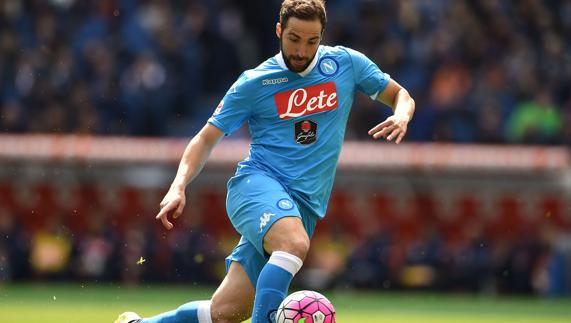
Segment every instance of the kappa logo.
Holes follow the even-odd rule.
[[[329,82],[315,85],[279,93],[273,97],[277,107],[278,113],[280,119],[289,119],[311,114],[333,110],[338,108],[338,101],[335,82]]]
[[[270,220],[272,216],[275,216],[275,214],[268,212],[264,212],[260,218],[260,226],[259,230],[260,234],[262,232],[264,228]]]
[[[269,85],[275,85],[283,83],[286,83],[290,80],[286,77],[282,77],[282,78],[269,79],[265,79],[262,81],[262,85],[264,86]]]

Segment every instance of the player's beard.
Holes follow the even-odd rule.
[[[311,58],[307,59],[307,62],[301,67],[296,67],[289,61],[293,59],[293,58],[304,59],[306,59],[305,58],[292,55],[288,56],[286,56],[281,39],[280,39],[279,43],[282,56],[286,65],[288,69],[294,72],[298,73],[302,72],[307,69],[308,66],[310,65],[314,58],[317,53],[317,51]]]

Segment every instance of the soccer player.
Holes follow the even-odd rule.
[[[366,56],[350,48],[320,46],[326,22],[325,6],[323,0],[285,0],[282,4],[276,29],[281,51],[254,69],[244,72],[230,88],[206,124],[190,142],[185,150],[174,181],[160,205],[161,209],[156,218],[168,229],[174,227],[168,217],[176,218],[181,215],[185,206],[185,188],[199,173],[213,148],[220,140],[248,122],[252,141],[248,158],[238,164],[236,174],[228,181],[227,202],[227,213],[234,227],[243,237],[226,260],[227,275],[210,300],[190,302],[174,310],[149,318],[142,319],[133,312],[123,313],[116,322],[170,323],[175,322],[241,322],[252,316],[252,323],[272,322],[278,306],[285,297],[292,278],[303,265],[317,221],[324,218],[345,131],[345,127],[356,91],[361,92],[391,107],[395,113],[368,131],[375,140],[381,138],[398,143],[404,138],[416,104],[406,90],[384,73]]]

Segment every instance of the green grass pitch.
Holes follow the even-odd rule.
[[[386,292],[382,293],[338,291],[324,292],[332,301],[337,311],[337,322],[344,323],[472,323],[480,322],[493,323],[532,323],[571,323],[571,299],[561,299],[555,300],[531,298],[485,297],[469,295],[402,293]],[[0,323],[62,323],[66,322],[83,323],[112,323],[118,314],[124,311],[131,310],[147,316],[174,308],[190,300],[206,299],[212,293],[211,289],[192,286],[176,286],[152,285],[141,287],[128,287],[101,283],[92,284],[0,285]]]

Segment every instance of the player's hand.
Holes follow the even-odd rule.
[[[174,220],[182,214],[186,201],[184,189],[171,188],[165,196],[160,204],[160,210],[155,218],[161,221],[164,227],[169,230],[173,228],[173,225],[168,218],[170,214]]]
[[[378,139],[382,137],[386,138],[387,141],[395,140],[396,144],[400,143],[405,135],[406,134],[408,122],[410,121],[409,117],[404,116],[392,115],[385,120],[368,131],[368,134],[372,136],[374,139]]]

